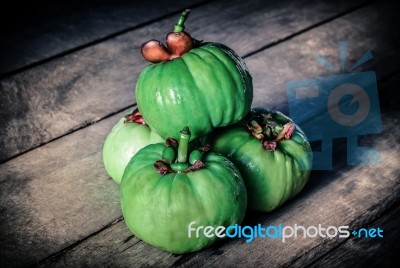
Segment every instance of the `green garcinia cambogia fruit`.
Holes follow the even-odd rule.
[[[208,134],[215,128],[230,125],[238,122],[246,115],[250,108],[253,96],[252,78],[244,62],[233,50],[226,46],[218,43],[205,43],[195,40],[187,33],[183,31],[183,23],[188,13],[187,9],[182,15],[173,32],[167,35],[167,47],[158,41],[151,40],[142,46],[142,55],[152,63],[141,72],[136,87],[135,93],[138,105],[144,118],[151,128],[156,130],[163,138],[173,137],[178,138],[176,130],[188,125],[191,131],[193,139]]]
[[[188,154],[190,134],[187,127],[181,131],[179,145],[176,140],[168,139],[166,144],[153,144],[142,149],[131,160],[125,170],[120,187],[121,206],[125,222],[134,235],[151,245],[164,250],[175,253],[183,253],[196,251],[208,246],[218,239],[215,235],[211,238],[207,237],[201,231],[199,237],[195,237],[195,232],[189,239],[188,230],[189,224],[194,221],[194,227],[201,226],[228,226],[240,223],[244,217],[247,204],[247,194],[243,180],[237,168],[225,157],[208,151],[209,147],[205,146],[193,150]]]
[[[293,197],[300,192],[308,180],[312,166],[312,153],[310,145],[305,135],[297,125],[289,118],[279,112],[261,108],[256,108],[251,111],[242,123],[226,128],[221,129],[211,134],[210,137],[213,150],[226,156],[237,166],[241,173],[245,182],[248,194],[249,209],[264,211],[272,211],[289,199]]]
[[[163,143],[164,141],[156,132],[151,130],[148,125],[146,125],[137,108],[133,113],[121,118],[115,126],[111,130],[105,139],[102,152],[103,162],[105,168],[108,174],[113,180],[119,184],[121,181],[124,170],[132,157],[142,148],[150,144],[157,143]]]

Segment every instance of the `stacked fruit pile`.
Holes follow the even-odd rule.
[[[106,138],[103,150],[104,165],[108,173],[120,186],[122,212],[128,228],[139,238],[154,246],[175,253],[181,253],[195,251],[210,245],[216,240],[218,236],[208,237],[201,233],[196,237],[188,237],[188,224],[194,222],[199,226],[228,226],[241,223],[247,208],[262,211],[271,211],[295,195],[303,188],[309,177],[312,158],[310,146],[303,132],[287,117],[279,112],[261,108],[250,110],[253,95],[252,78],[243,60],[230,48],[221,44],[196,41],[184,30],[184,22],[190,10],[184,10],[173,31],[167,35],[166,46],[153,39],[141,46],[144,59],[153,62],[141,72],[136,87],[136,98],[139,109],[119,121]]]

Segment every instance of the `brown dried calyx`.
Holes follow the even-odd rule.
[[[147,124],[146,123],[143,118],[141,114],[138,109],[137,107],[131,114],[125,115],[125,116],[124,124],[130,123],[145,124]]]
[[[295,124],[292,122],[288,122],[282,125],[276,121],[273,117],[272,113],[267,113],[254,116],[251,115],[247,117],[245,121],[247,128],[254,137],[260,140],[265,150],[270,151],[275,151],[277,147],[277,143],[282,140],[286,140],[290,139],[295,129]]]
[[[167,34],[166,39],[166,47],[159,41],[153,39],[142,45],[141,52],[143,56],[146,60],[150,62],[155,63],[172,60],[172,59],[180,57],[185,53],[189,51],[193,48],[194,40],[188,33],[184,31],[184,23],[190,11],[189,9],[186,9],[181,15],[177,23],[174,28],[174,31]]]

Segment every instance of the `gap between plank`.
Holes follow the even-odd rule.
[[[105,36],[83,44],[54,55],[28,64],[22,67],[17,68],[13,70],[0,74],[0,80],[5,78],[19,73],[51,61],[55,59],[60,58],[86,48],[116,37],[122,35],[126,33],[146,26],[154,23],[160,20],[166,19],[166,18],[174,16],[181,13],[182,9],[175,11],[167,14],[136,25],[127,28],[113,33]],[[216,0],[205,0],[205,1],[192,5],[188,8],[194,8],[210,3]]]
[[[123,216],[121,214],[121,216],[110,222],[100,229],[79,240],[76,241],[68,246],[57,252],[52,254],[45,258],[30,266],[28,267],[35,267],[48,260],[66,252],[71,249],[83,242],[98,234],[112,226],[123,220]]]
[[[246,54],[241,58],[245,58],[253,55],[284,42],[302,34],[332,21],[346,15],[351,13],[359,9],[366,7],[374,2],[378,1],[377,0],[373,0],[365,3],[363,3],[350,9],[341,13],[335,15],[319,22],[309,26],[303,29],[288,36],[261,47],[252,52]]]
[[[75,127],[63,134],[59,136],[37,145],[25,151],[19,153],[1,162],[0,163],[1,164],[11,160],[31,151],[32,151],[47,144],[67,136],[77,131],[81,130],[85,128],[115,115],[128,109],[133,109],[137,107],[137,103],[136,102],[132,104],[124,107],[114,112],[108,114],[104,116],[93,120],[87,121]],[[400,69],[398,70],[393,72],[383,77],[379,80],[378,79],[378,83],[384,82],[388,80],[396,75],[400,73]]]
[[[153,23],[159,20],[167,18],[174,15],[179,14],[180,11],[177,11],[135,26],[126,29],[77,47],[37,62],[28,65],[10,72],[0,75],[0,79],[6,78],[3,75],[7,76],[15,74],[55,59],[77,51],[123,34],[128,32]],[[338,14],[305,28],[304,29],[277,40],[242,56],[243,59],[252,56],[265,50],[278,45],[284,42],[311,30],[358,10],[369,5],[378,0],[373,0],[359,5],[348,10]],[[60,136],[39,144],[27,150],[12,156],[0,162],[1,164],[18,157],[26,153],[73,133],[110,117],[126,109],[132,108],[137,104],[135,103],[118,110],[118,111],[111,113],[97,119],[85,122],[73,128]],[[191,7],[197,7],[211,2],[216,0],[209,0],[211,1],[205,1],[194,5]],[[395,74],[393,72],[390,76]]]
[[[384,207],[383,211],[378,211],[373,218],[366,222],[362,222],[363,217],[368,217],[369,213],[374,210],[375,206],[373,206],[361,215],[357,221],[357,219],[348,224],[349,226],[354,228],[356,226],[361,225],[365,227],[370,226],[385,216],[397,207],[400,203],[400,196],[396,194],[393,194],[383,202],[389,206],[385,208]],[[281,267],[290,267],[296,264],[297,261],[301,260],[302,257],[319,249],[319,247],[326,245],[324,244],[329,244],[329,242],[321,242],[308,250],[304,253],[292,260],[285,264]],[[344,244],[354,237],[349,236],[351,237],[347,238],[335,245],[326,252],[312,260],[305,265],[301,265],[301,267],[309,267],[320,259],[327,255],[332,251],[338,248]],[[182,255],[182,257],[173,263],[171,267],[181,266],[186,264],[193,257],[193,253],[189,255]]]
[[[116,111],[105,115],[105,116],[101,117],[91,120],[87,120],[81,124],[78,125],[71,129],[65,133],[57,137],[51,139],[45,142],[39,144],[29,149],[12,156],[7,159],[3,161],[0,161],[0,165],[6,162],[16,158],[24,154],[34,150],[52,142],[67,136],[75,132],[85,128],[101,121],[126,110],[129,109],[136,108],[136,102],[135,102]]]

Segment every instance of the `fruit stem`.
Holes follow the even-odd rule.
[[[180,133],[180,137],[178,149],[178,155],[177,162],[180,163],[187,163],[188,147],[191,134],[189,129],[186,125]]]
[[[186,9],[186,10],[182,12],[181,16],[180,16],[178,21],[175,25],[174,28],[174,32],[176,33],[181,32],[183,31],[185,27],[184,28],[184,23],[186,19],[190,12],[190,9]]]

